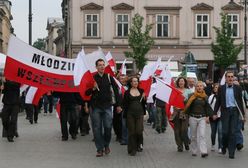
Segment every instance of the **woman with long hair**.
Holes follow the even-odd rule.
[[[206,127],[206,123],[209,123],[209,118],[213,113],[213,111],[210,106],[208,102],[208,97],[205,92],[204,89],[203,83],[202,81],[198,81],[196,85],[196,88],[194,94],[192,94],[189,98],[184,110],[189,116],[189,122],[191,134],[191,144],[192,156],[196,156],[197,155],[198,145],[201,153],[201,157],[207,157],[208,155],[206,139],[206,135],[205,131]]]
[[[125,92],[124,97],[123,104],[124,112],[123,116],[127,119],[128,137],[128,152],[131,156],[135,156],[137,151],[139,152],[142,151],[143,137],[143,131],[144,127],[143,124],[143,120],[145,112],[145,99],[144,92],[142,89],[138,88],[139,81],[137,77],[132,77],[130,80],[130,85],[129,89]]]
[[[185,150],[189,150],[189,146],[188,127],[188,116],[183,111],[183,109],[181,109],[174,107],[174,111],[170,120],[172,120],[174,124],[174,131],[175,139],[177,146],[178,153],[183,151],[183,144],[185,148]],[[179,91],[182,92],[183,96],[185,97],[184,101],[186,104],[189,95],[191,92],[188,88],[187,80],[185,78],[181,77],[179,77],[176,82],[176,86]]]
[[[212,143],[211,151],[215,151],[215,148],[216,134],[218,134],[218,152],[221,153],[222,153],[222,126],[220,118],[221,114],[220,108],[217,113],[217,118],[216,120],[212,120],[214,119],[210,117],[211,134],[211,145]],[[215,105],[218,91],[219,85],[218,83],[217,83],[213,85],[212,95],[211,93],[210,97],[209,95],[208,102],[213,110],[214,110]]]

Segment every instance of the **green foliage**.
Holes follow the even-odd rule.
[[[236,45],[234,45],[234,38],[232,38],[232,30],[230,24],[229,26],[229,21],[227,15],[228,14],[221,13],[222,20],[221,23],[221,28],[214,27],[214,29],[217,35],[216,41],[215,45],[213,42],[211,45],[212,49],[211,50],[214,55],[214,60],[217,66],[218,66],[223,69],[225,69],[229,66],[233,64],[237,61],[238,54],[239,54],[243,47],[243,45],[242,44]]]
[[[145,56],[149,51],[152,45],[154,45],[154,41],[152,37],[149,34],[150,30],[152,29],[152,25],[146,25],[145,28],[144,32],[142,32],[143,22],[144,18],[138,14],[135,14],[134,18],[132,20],[132,25],[130,29],[130,34],[129,32],[128,39],[129,45],[132,49],[132,52],[127,52],[129,51],[124,52],[125,56],[128,57],[133,58],[135,62],[138,69],[138,70],[142,70],[143,68],[146,64],[147,58],[146,60]]]
[[[40,50],[44,51],[45,50],[46,42],[45,38],[39,38],[33,43],[33,47],[34,47]]]

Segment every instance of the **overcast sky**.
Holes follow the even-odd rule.
[[[46,28],[47,24],[47,18],[50,17],[58,17],[62,18],[61,5],[62,0],[32,0],[32,9],[33,17],[32,30],[33,28],[32,35],[32,42],[36,41],[38,37],[39,38],[43,38],[46,37],[48,33],[47,32]],[[28,43],[28,22],[29,4],[29,0],[11,0],[12,4],[12,8],[11,10],[13,18],[12,23],[12,25],[14,29],[14,31],[18,38]]]

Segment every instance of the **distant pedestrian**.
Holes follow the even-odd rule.
[[[218,152],[221,153],[222,153],[222,127],[221,118],[220,120],[221,113],[220,108],[217,113],[217,117],[214,121],[212,117],[210,117],[211,134],[211,143],[212,145],[211,150],[214,151],[215,151],[215,148],[216,134],[218,134]],[[216,103],[217,93],[218,95],[219,84],[214,84],[212,93],[208,99],[208,101],[213,111]]]
[[[6,80],[5,84],[4,82],[3,95],[4,93],[2,101],[4,105],[3,107],[2,114],[2,120],[3,128],[6,132],[6,135],[9,142],[14,142],[13,138],[17,134],[17,121],[20,103],[20,98],[19,100],[20,94],[20,84],[12,81]]]

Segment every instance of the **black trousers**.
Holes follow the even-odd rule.
[[[29,120],[29,121],[33,122],[33,121],[37,122],[38,120],[39,106],[34,105],[30,104],[26,104],[27,115]]]
[[[234,156],[235,155],[236,145],[236,136],[235,134],[237,126],[239,119],[239,113],[237,108],[236,107],[231,109],[226,109],[226,111],[221,114],[222,130],[222,138],[223,148],[228,148],[228,151],[230,156]]]
[[[67,123],[69,123],[69,133],[72,135],[76,135],[77,131],[76,129],[77,127],[76,121],[77,117],[76,114],[76,110],[75,106],[77,105],[65,105],[61,104],[60,118],[61,126],[62,137],[64,138],[68,138],[68,128]]]
[[[143,123],[143,115],[139,117],[135,117],[131,115],[128,115],[127,118],[128,136],[128,153],[132,153],[132,152],[136,153],[140,144],[143,144],[143,132],[144,128]]]
[[[17,122],[18,115],[19,109],[19,105],[4,105],[2,112],[2,122],[4,130],[6,131],[7,137],[13,138],[16,132]]]
[[[114,108],[113,115],[113,128],[116,135],[117,139],[121,140],[122,136],[122,113],[117,113],[116,109],[116,105]]]
[[[83,108],[80,110],[79,118],[79,122],[78,126],[80,130],[81,134],[82,133],[88,134],[90,129],[89,123],[88,121],[89,117],[89,113],[86,113]]]

